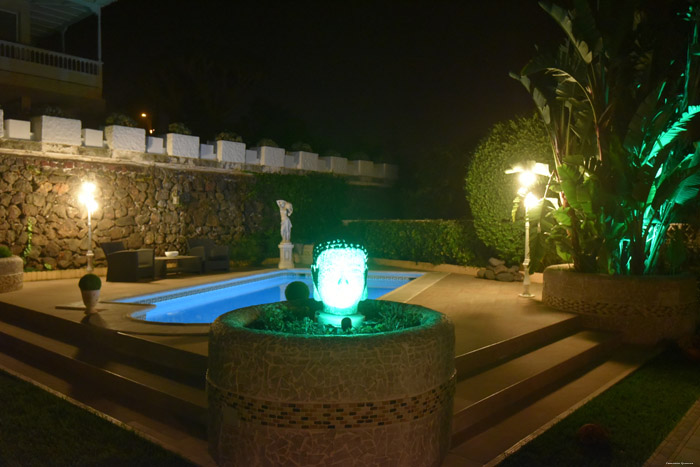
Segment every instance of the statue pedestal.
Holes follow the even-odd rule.
[[[279,269],[290,269],[294,268],[293,255],[293,245],[290,241],[289,243],[281,243],[278,245],[280,250],[280,261],[278,265]]]

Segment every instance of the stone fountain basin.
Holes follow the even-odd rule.
[[[440,465],[449,447],[455,378],[453,325],[443,314],[416,305],[398,304],[419,311],[423,316],[423,325],[394,332],[346,336],[304,336],[251,329],[246,326],[257,318],[262,306],[243,308],[220,316],[210,328],[208,381],[210,453],[219,464],[234,465],[332,465],[336,463],[364,465]]]

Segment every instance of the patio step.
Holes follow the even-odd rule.
[[[105,393],[124,401],[138,404],[139,406],[175,415],[180,418],[204,427],[206,423],[206,397],[204,389],[204,377],[198,378],[173,372],[168,367],[159,367],[151,362],[120,353],[103,346],[77,339],[73,336],[69,339],[62,339],[0,320],[0,351],[14,358],[40,369],[48,370],[53,373],[60,372],[69,380],[74,380],[77,387],[88,387],[98,394]]]
[[[516,336],[471,351],[455,357],[455,365],[457,372],[458,380],[477,373],[500,363],[541,347],[568,336],[580,330],[580,318],[577,314],[570,317]]]
[[[623,345],[611,352],[610,356],[598,364],[590,365],[572,374],[555,387],[547,388],[544,394],[534,394],[511,407],[504,416],[459,444],[453,442],[442,467],[488,466],[495,466],[507,456],[516,451],[593,398],[626,377],[650,358],[658,353],[658,348]]]
[[[532,351],[501,362],[492,367],[472,374],[457,382],[454,405],[452,446],[456,445],[473,436],[508,414],[508,410],[523,400],[544,392],[549,387],[559,384],[575,373],[608,355],[610,351],[619,345],[619,338],[613,334],[587,330],[580,331],[545,345]]]
[[[42,335],[69,342],[79,343],[83,345],[92,345],[107,350],[114,351],[158,368],[172,377],[185,380],[202,380],[206,372],[207,364],[207,357],[202,355],[158,344],[139,336],[126,334],[103,327],[90,325],[88,321],[79,323],[29,309],[11,306],[2,306],[0,310],[0,321],[37,332]]]

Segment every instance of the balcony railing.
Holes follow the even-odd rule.
[[[86,74],[95,75],[100,75],[101,67],[100,62],[42,49],[11,42],[4,41],[0,41],[0,57],[8,58],[33,63]]]

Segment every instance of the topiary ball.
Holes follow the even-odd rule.
[[[12,253],[10,249],[6,246],[0,246],[0,258],[12,257]]]
[[[310,290],[308,286],[304,282],[298,281],[292,281],[285,289],[285,296],[288,301],[308,299],[310,294]]]
[[[96,274],[88,273],[83,276],[80,280],[78,285],[81,290],[99,290],[101,287],[101,280]]]

